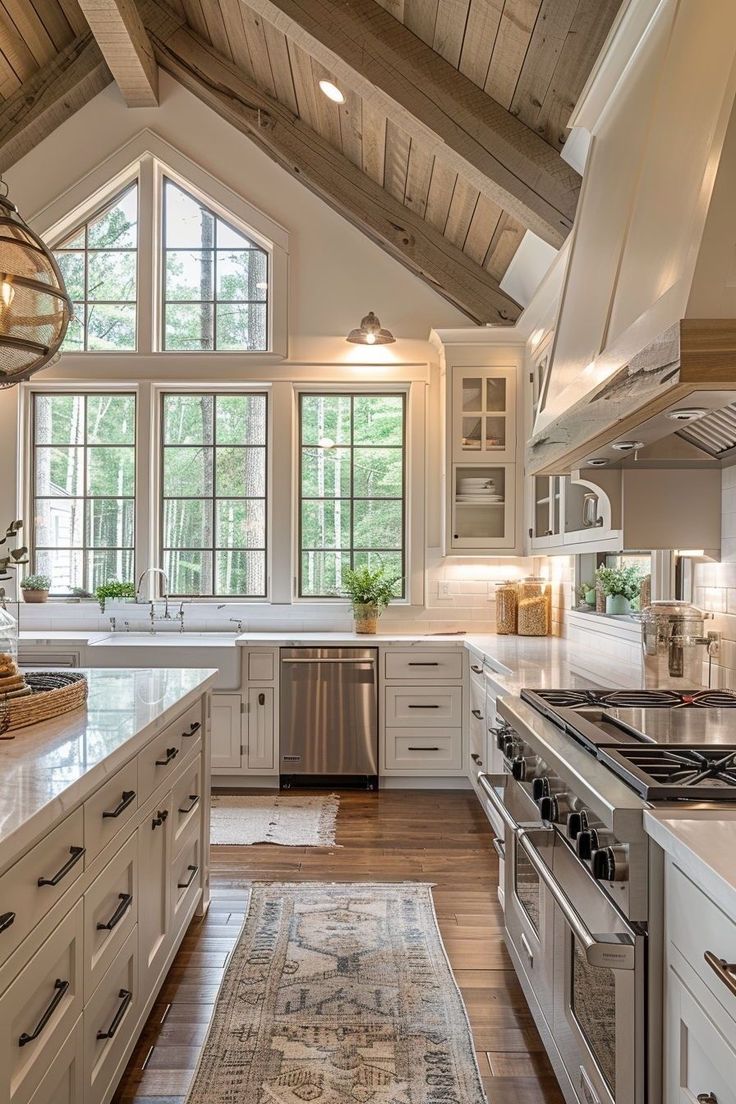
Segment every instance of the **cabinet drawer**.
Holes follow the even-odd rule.
[[[0,1001],[0,1100],[5,1104],[26,1104],[38,1087],[52,1060],[69,1034],[82,1009],[83,969],[83,904],[79,900],[5,992]]]
[[[83,1099],[84,1088],[83,1051],[83,1027],[81,1016],[48,1068],[38,1088],[31,1099],[30,1104],[79,1104]]]
[[[472,718],[485,726],[485,711],[486,701],[485,686],[483,682],[471,676],[469,683],[470,712]]]
[[[265,681],[269,682],[274,680],[275,674],[275,661],[274,652],[249,652],[248,657],[248,681],[257,682]]]
[[[93,796],[84,803],[84,831],[88,863],[134,818],[138,808],[138,772],[137,763],[134,758],[97,790]]]
[[[142,992],[150,992],[156,985],[170,946],[170,912],[169,899],[171,854],[172,814],[172,796],[170,792],[162,797],[156,796],[142,811],[142,818],[137,831],[139,892],[144,905],[139,910],[139,920],[140,982]]]
[[[152,739],[148,747],[138,755],[138,799],[140,804],[146,801],[160,784],[172,776],[176,767],[192,754],[193,747],[202,730],[202,717],[201,702],[198,702],[171,724],[160,734]]]
[[[691,1104],[698,1100],[711,1100],[720,1104],[736,1104],[736,1052],[729,1043],[734,1041],[734,1032],[728,1040],[709,1018],[702,1007],[670,966],[666,979],[666,1024],[664,1086],[664,1098],[668,1104]]]
[[[112,964],[102,979],[92,998],[85,1007],[83,1022],[84,1034],[85,1104],[97,1104],[104,1099],[137,1023],[140,1004],[137,947],[137,928],[134,927]]]
[[[386,729],[386,756],[384,766],[388,769],[410,770],[419,772],[426,769],[434,771],[461,769],[461,760],[462,735],[460,729],[448,731],[439,730],[425,736],[407,734],[405,730]]]
[[[706,952],[731,964],[736,963],[736,922],[724,913],[671,862],[667,862],[666,874],[666,897],[667,935],[713,995],[735,1022],[736,1020],[736,997],[705,959]],[[736,981],[736,969],[730,974]],[[733,1030],[736,1036],[736,1023]]]
[[[201,885],[201,836],[197,825],[192,825],[185,838],[179,854],[172,862],[170,872],[171,930],[174,942],[186,920],[188,911],[194,899],[198,896]]]
[[[6,925],[0,933],[0,962],[8,957],[43,917],[81,876],[84,868],[84,849],[83,812],[81,807],[55,828],[0,877],[0,923]]]
[[[386,679],[418,680],[461,679],[463,671],[463,652],[459,650],[453,651],[408,649],[404,650],[386,650],[385,655],[385,663],[384,670]]]
[[[84,894],[84,984],[85,1000],[88,1000],[137,922],[138,908],[138,864],[136,835],[132,834]]]
[[[462,690],[461,686],[443,687],[399,687],[385,686],[385,722],[387,727],[410,727],[427,728],[431,727],[460,728],[462,723]]]
[[[194,762],[188,766],[173,787],[172,800],[173,830],[172,841],[173,853],[177,854],[189,825],[195,820],[199,826],[202,795],[202,770],[201,747],[200,742],[199,753]]]

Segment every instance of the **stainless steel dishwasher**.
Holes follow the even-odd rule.
[[[378,769],[377,676],[377,648],[302,648],[281,648],[280,697],[280,769],[282,785],[328,782],[339,777],[343,781],[361,782],[371,788],[376,784]]]

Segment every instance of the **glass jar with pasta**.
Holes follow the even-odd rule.
[[[499,584],[496,589],[496,630],[498,634],[506,635],[516,633],[517,629],[518,588],[516,581],[508,580]]]

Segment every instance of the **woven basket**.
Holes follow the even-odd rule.
[[[88,695],[88,686],[85,676],[78,673],[56,672],[30,672],[25,675],[26,683],[31,689],[31,694],[15,698],[5,698],[0,694],[0,732],[6,739],[8,732],[51,719],[84,706]]]

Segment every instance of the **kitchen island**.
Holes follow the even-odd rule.
[[[216,673],[212,668],[114,669],[84,669],[90,687],[87,706],[50,721],[17,730],[0,742],[0,1053],[0,1099],[15,1104],[107,1104],[193,915],[204,913],[208,905],[209,803],[209,690]]]

